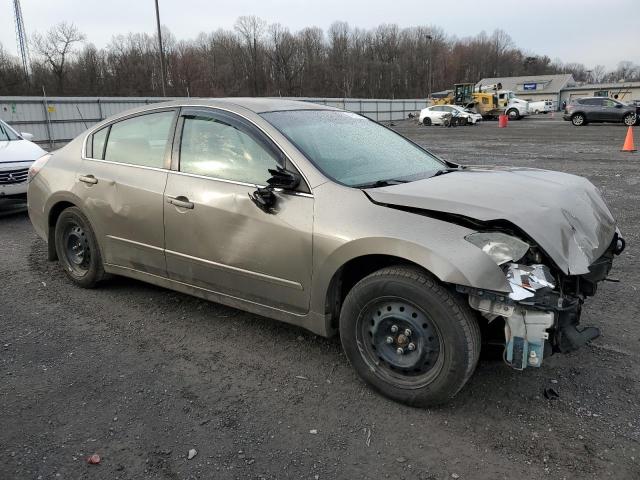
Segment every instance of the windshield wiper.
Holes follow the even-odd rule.
[[[437,171],[430,177],[428,178],[431,178],[442,175],[450,173],[462,171],[462,169],[460,168],[447,168],[445,169],[441,169]]]
[[[355,185],[353,187],[362,189],[375,188],[395,185],[409,182],[407,180],[395,179],[388,179],[386,180],[378,180],[374,182]]]

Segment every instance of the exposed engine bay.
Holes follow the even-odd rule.
[[[468,295],[469,305],[490,322],[501,317],[504,321],[505,348],[504,361],[514,369],[522,370],[528,367],[540,367],[545,356],[556,352],[565,353],[579,348],[600,335],[599,329],[595,327],[578,328],[582,305],[587,297],[596,293],[598,283],[607,279],[615,255],[619,255],[625,249],[625,242],[617,231],[610,245],[603,255],[589,266],[589,272],[582,275],[566,275],[543,264],[525,262],[532,257],[532,249],[528,249],[519,264],[509,261],[500,264],[511,289],[509,295],[461,286],[457,290]],[[534,252],[533,258],[540,259]]]

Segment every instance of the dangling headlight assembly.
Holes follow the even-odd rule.
[[[479,248],[496,262],[496,264],[501,265],[508,262],[520,260],[530,248],[529,244],[515,237],[499,232],[478,232],[466,236],[465,239]]]

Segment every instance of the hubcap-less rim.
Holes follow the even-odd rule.
[[[91,257],[91,252],[89,243],[85,231],[78,224],[70,224],[65,230],[63,238],[65,256],[70,270],[77,275],[84,275],[88,271]]]
[[[636,115],[629,115],[625,117],[625,123],[627,126],[631,126],[635,124],[636,119]]]
[[[573,123],[576,125],[580,125],[582,124],[584,119],[583,118],[581,115],[578,115],[573,118]]]
[[[372,301],[363,309],[359,318],[357,329],[358,343],[363,359],[379,377],[393,384],[408,388],[419,388],[431,382],[441,370],[443,358],[443,345],[437,327],[426,312],[404,299],[390,297]]]

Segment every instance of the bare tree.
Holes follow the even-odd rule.
[[[606,70],[604,66],[602,65],[597,65],[592,69],[591,76],[593,82],[598,83],[602,82],[604,79],[606,74]]]
[[[41,56],[46,64],[51,70],[57,81],[57,86],[60,93],[64,93],[64,82],[67,71],[67,63],[70,57],[75,53],[74,48],[75,44],[84,41],[86,37],[83,33],[81,33],[73,23],[62,22],[54,26],[43,36],[38,33],[34,34],[32,40],[32,46],[37,55]]]
[[[163,26],[163,36],[167,61],[168,93],[175,95],[214,96],[280,95],[295,96],[424,98],[432,90],[450,89],[454,83],[476,82],[485,77],[572,73],[577,81],[640,81],[640,66],[631,62],[621,62],[616,70],[608,73],[600,66],[589,68],[577,63],[564,64],[560,61],[517,48],[508,34],[500,30],[462,38],[452,37],[434,24],[405,28],[390,24],[367,29],[355,28],[343,22],[334,23],[326,32],[316,26],[293,32],[280,24],[270,25],[256,17],[239,17],[232,30],[220,30],[199,34],[195,40],[178,40]],[[161,92],[157,45],[153,35],[138,33],[117,36],[104,48],[98,49],[89,44],[78,48],[84,37],[74,25],[60,24],[44,35],[34,37],[33,85],[45,85],[49,94],[156,96]],[[20,78],[19,62],[0,49],[0,94],[36,94]]]
[[[240,16],[236,22],[234,28],[240,36],[245,50],[248,68],[248,73],[251,77],[251,83],[253,87],[253,94],[258,96],[258,79],[259,57],[259,42],[261,41],[266,25],[265,21],[255,16]]]

